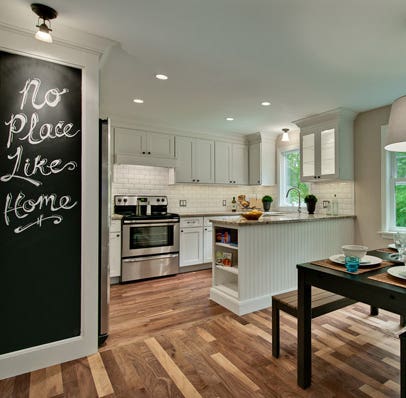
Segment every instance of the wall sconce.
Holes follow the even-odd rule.
[[[290,142],[288,133],[289,129],[285,128],[282,129],[283,133],[281,140],[283,142]]]
[[[51,24],[50,20],[57,17],[57,11],[50,7],[42,4],[35,3],[31,4],[31,8],[34,13],[38,15],[38,21],[36,26],[38,30],[35,35],[36,40],[37,39],[48,43],[52,43],[52,37],[50,33],[52,31]]]
[[[391,151],[402,152],[406,152],[406,96],[402,96],[393,102],[391,109],[389,120],[388,132],[386,142],[385,150]]]

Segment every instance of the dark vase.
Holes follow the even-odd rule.
[[[271,204],[272,202],[267,201],[263,201],[263,205],[264,211],[269,211],[270,209]]]
[[[306,204],[307,206],[308,214],[314,214],[315,208],[316,206],[316,202],[307,202]]]

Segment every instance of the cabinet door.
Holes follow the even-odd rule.
[[[213,250],[212,237],[212,227],[205,227],[204,230],[204,249],[203,262],[205,263],[212,262],[212,254]]]
[[[185,182],[187,183],[192,182],[192,151],[193,139],[186,137],[176,137],[176,161],[175,176],[176,182]]]
[[[199,227],[195,227],[191,228],[182,228],[180,234],[180,249],[179,253],[180,261],[180,266],[186,266],[199,264],[203,263],[203,228]]]
[[[157,133],[147,132],[147,154],[153,157],[166,158],[174,158],[174,136],[163,134]]]
[[[328,129],[320,131],[320,178],[333,178],[336,174],[336,135],[335,130],[334,128]]]
[[[121,155],[140,156],[145,155],[146,149],[146,136],[145,132],[137,130],[126,129],[122,128],[115,128],[115,139],[114,143],[115,147],[115,152],[116,156]]]
[[[261,143],[257,143],[249,145],[249,185],[257,185],[261,184]]]
[[[233,183],[238,184],[244,184],[244,185],[248,184],[248,148],[246,145],[238,144],[232,144],[232,177]]]
[[[219,141],[215,141],[215,183],[230,184],[232,183],[231,168],[232,144]]]
[[[301,149],[301,181],[313,181],[316,176],[315,150],[316,146],[316,132],[311,132],[309,133],[303,133],[300,135]]]
[[[109,257],[110,277],[116,277],[121,275],[121,232],[110,232],[109,237]]]
[[[192,182],[205,183],[214,183],[214,141],[210,140],[194,139],[194,143],[192,153]]]

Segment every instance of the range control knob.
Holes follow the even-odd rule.
[[[127,202],[127,198],[124,198],[123,201],[125,204]]]
[[[157,198],[157,202],[160,202],[162,200],[159,198]]]
[[[121,203],[122,199],[121,201],[121,198],[118,198],[117,201],[119,203]]]

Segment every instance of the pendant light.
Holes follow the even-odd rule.
[[[284,128],[282,129],[283,133],[281,140],[283,142],[288,142],[290,141],[288,133],[289,129],[288,128]]]
[[[391,109],[389,120],[388,132],[387,136],[385,149],[389,151],[402,152],[406,152],[406,96],[402,96],[393,102]]]
[[[35,35],[35,38],[41,41],[47,42],[48,43],[52,43],[52,37],[50,33],[52,31],[51,24],[50,20],[57,18],[57,12],[52,8],[48,6],[42,4],[36,3],[31,4],[31,8],[34,13],[38,15],[38,21],[36,26],[38,30]]]

